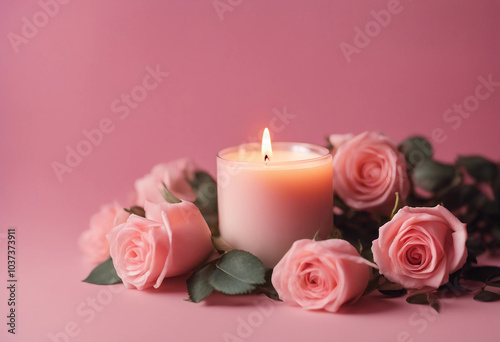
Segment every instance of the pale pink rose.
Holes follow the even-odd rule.
[[[135,187],[137,195],[136,204],[143,207],[146,201],[156,203],[160,203],[165,201],[162,195],[162,191],[165,183],[169,192],[179,199],[192,202],[196,201],[196,195],[186,179],[193,179],[197,169],[194,163],[188,159],[179,159],[169,163],[165,163],[154,166],[152,172],[135,181]]]
[[[272,283],[282,300],[293,304],[297,304],[306,309],[323,309],[330,312],[336,312],[343,304],[355,302],[362,295],[366,288],[370,277],[370,266],[377,267],[360,256],[354,247],[344,240],[334,239],[321,241],[305,240],[297,240],[290,249],[274,268],[272,278]]]
[[[467,255],[466,245],[467,235],[466,225],[461,222],[443,206],[439,205],[431,208],[421,207],[416,208],[406,207],[399,210],[392,220],[383,225],[379,230],[379,238],[373,241],[372,249],[375,263],[379,266],[380,273],[391,281],[399,284],[408,289],[437,288],[447,282],[450,274],[458,270],[464,265]]]
[[[346,134],[331,134],[328,139],[331,145],[333,146],[332,153],[334,155],[340,146],[346,142],[354,137],[354,135],[350,133]]]
[[[405,200],[408,195],[410,187],[406,171],[406,165],[404,157],[398,150],[395,144],[383,134],[375,132],[365,132],[343,143],[336,152],[333,159],[333,177],[335,191],[342,200],[350,207],[357,210],[364,210],[389,215],[395,203],[396,197],[395,193],[398,192],[401,200]]]
[[[89,228],[82,233],[78,241],[80,247],[87,257],[94,263],[101,263],[110,257],[109,249],[109,244],[106,236],[113,227],[126,221],[130,214],[124,210],[125,209],[116,202],[115,202],[102,206],[99,212],[93,215],[90,220]]]
[[[118,275],[127,288],[136,288],[140,290],[152,287],[158,288],[166,277],[171,277],[186,273],[197,266],[212,253],[213,249],[210,230],[197,207],[192,202],[184,202],[172,204],[165,202],[157,204],[149,202],[145,202],[146,219],[132,214],[126,222],[112,229],[108,236],[113,263]]]

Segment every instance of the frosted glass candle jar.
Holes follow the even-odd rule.
[[[269,160],[265,159],[258,143],[240,145],[222,150],[217,156],[218,201],[220,232],[222,238],[234,248],[248,251],[260,258],[267,268],[273,268],[295,241],[304,238],[312,239],[318,230],[321,237],[326,237],[333,228],[333,195],[332,156],[326,148],[309,144],[279,142],[272,144],[272,155]]]

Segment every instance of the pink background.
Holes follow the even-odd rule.
[[[219,17],[212,0],[180,1],[74,1],[54,7],[54,1],[42,0],[53,16],[44,15],[37,0],[0,2],[0,189],[1,193],[0,238],[0,269],[6,270],[5,236],[8,226],[17,226],[18,280],[18,335],[6,337],[7,293],[2,284],[0,294],[0,340],[50,341],[49,334],[62,332],[68,324],[77,326],[69,341],[223,341],[225,331],[236,336],[240,318],[259,317],[252,301],[261,297],[214,298],[199,306],[181,300],[187,297],[183,278],[173,280],[158,291],[123,291],[110,295],[108,289],[79,282],[92,268],[83,260],[75,242],[101,204],[117,199],[125,202],[135,179],[149,171],[154,164],[187,156],[211,172],[215,172],[215,155],[220,149],[256,139],[266,125],[281,126],[272,133],[274,141],[297,141],[322,144],[327,134],[381,130],[398,141],[413,133],[431,137],[433,130],[440,128],[447,138],[434,144],[439,158],[450,162],[457,154],[481,153],[499,161],[500,86],[493,87],[487,99],[473,103],[479,76],[500,81],[500,1],[402,1],[385,27],[373,23],[373,11],[386,10],[394,1],[308,1],[220,0],[230,8]],[[398,300],[368,298],[340,314],[307,311],[273,302],[274,311],[241,339],[247,341],[331,340],[356,341],[396,341],[407,332],[414,341],[456,340],[489,340],[494,332],[498,337],[498,304],[476,303],[469,297],[446,301],[439,317]],[[83,130],[92,131],[105,118],[115,127],[59,182],[51,163],[65,163],[67,145],[74,149],[85,140]],[[123,119],[111,109],[112,103],[133,91],[146,98]],[[340,47],[342,42],[354,45],[356,30],[368,24],[370,42],[347,60]],[[140,87],[149,67],[157,67],[168,74],[156,88],[142,94]],[[444,112],[465,101],[476,106],[467,118]],[[82,314],[87,298],[95,298],[107,304]],[[294,116],[282,126],[275,111],[284,112]],[[29,32],[26,21],[39,23],[36,32]],[[1,271],[0,283],[5,284],[6,272]],[[11,43],[15,34],[20,44]]]

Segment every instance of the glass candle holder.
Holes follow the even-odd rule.
[[[310,144],[280,142],[272,144],[272,158],[262,158],[261,145],[257,143],[245,144],[225,149],[219,152],[217,159],[219,225],[221,237],[233,248],[245,250],[259,257],[267,268],[273,268],[295,241],[303,238],[312,239],[317,232],[321,238],[325,238],[333,229],[333,191],[332,156],[326,148]]]

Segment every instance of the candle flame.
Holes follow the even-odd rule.
[[[270,135],[268,128],[266,127],[263,134],[262,143],[262,156],[265,162],[266,161],[270,161],[270,160],[272,156],[272,149]]]

